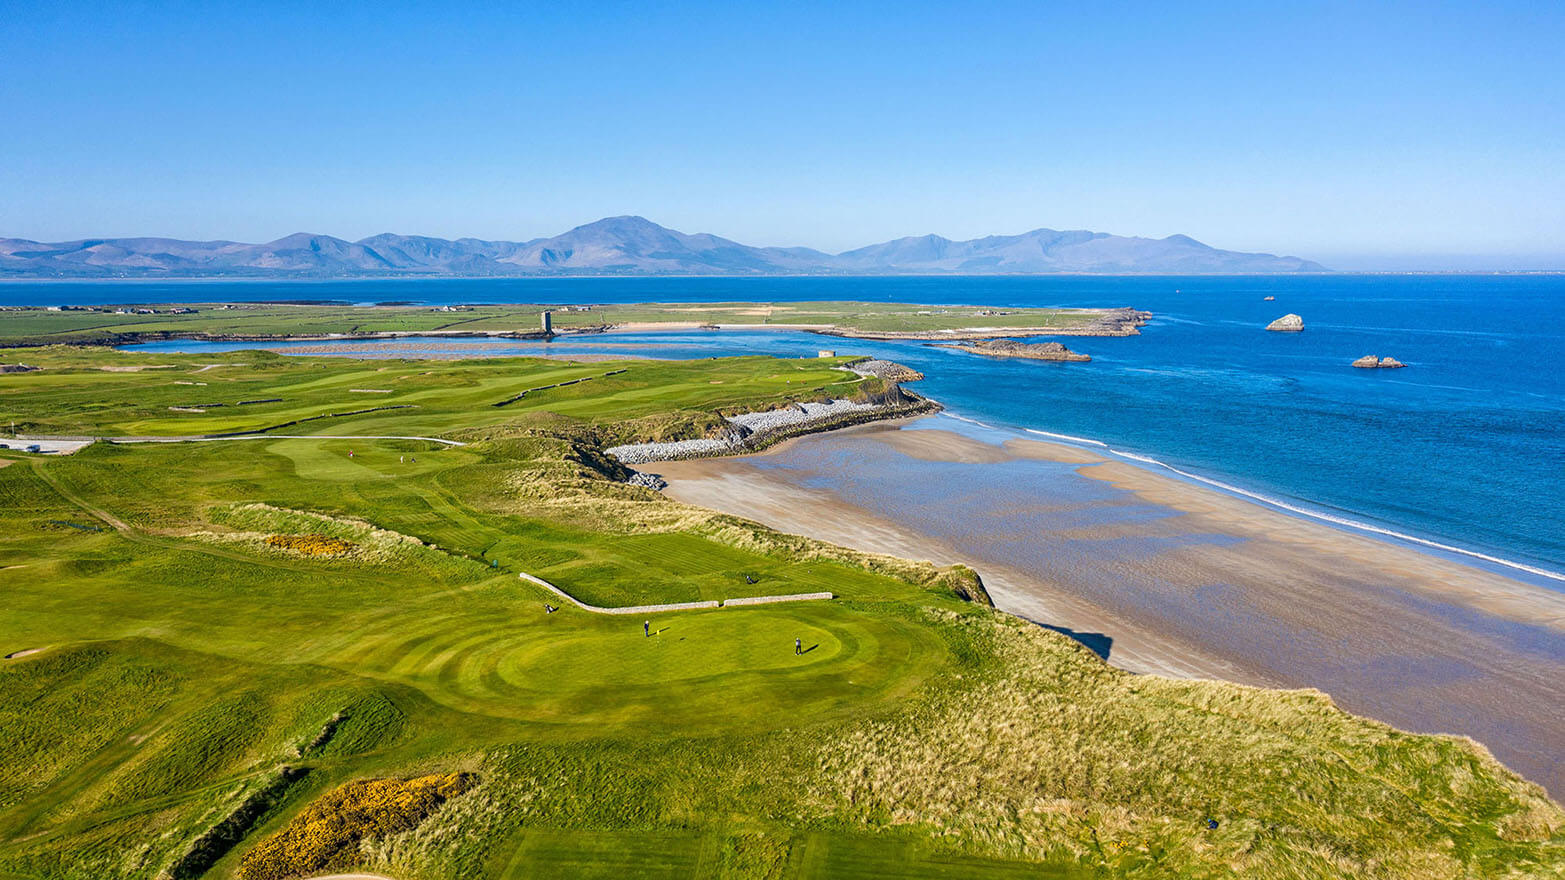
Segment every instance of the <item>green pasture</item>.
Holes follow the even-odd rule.
[[[1565,863],[1565,813],[1465,741],[1408,735],[1341,713],[1316,696],[1124,675],[1070,641],[959,600],[933,566],[854,554],[676,504],[624,483],[600,448],[613,442],[700,435],[724,412],[855,391],[861,383],[829,362],[743,358],[683,363],[577,364],[528,360],[375,363],[237,352],[206,371],[198,358],[50,347],[21,353],[43,371],[0,375],[0,425],[14,418],[27,432],[108,435],[212,433],[341,410],[351,388],[393,388],[373,401],[414,407],[309,422],[282,433],[458,437],[465,447],[420,440],[259,439],[90,446],[68,457],[0,451],[0,648],[0,739],[0,878],[157,878],[257,792],[276,795],[201,877],[232,878],[244,850],[344,781],[469,771],[481,781],[414,831],[370,844],[332,870],[368,869],[404,880],[543,877],[980,878],[1092,876],[1547,876]],[[517,576],[536,574],[593,604],[622,605],[829,590],[834,600],[638,616],[589,614]],[[270,535],[327,535],[355,548],[343,556],[308,557],[269,546]],[[280,403],[180,415],[165,408],[198,395],[211,402],[283,397]],[[623,367],[627,372],[493,406],[522,388]],[[1225,818],[1220,835],[1200,831],[1207,814]]]
[[[580,329],[627,323],[811,324],[871,332],[903,332],[999,326],[1070,330],[1096,318],[1097,310],[1045,308],[990,309],[910,304],[846,302],[740,303],[705,304],[661,303],[595,305],[586,310],[569,310],[547,305],[462,306],[457,312],[422,306],[293,305],[281,304],[196,304],[192,314],[167,314],[171,306],[155,306],[163,315],[113,314],[113,307],[84,311],[52,311],[40,308],[0,311],[0,345],[109,344],[170,336],[278,337],[436,332],[531,333],[541,330],[541,312],[550,308],[555,329]]]

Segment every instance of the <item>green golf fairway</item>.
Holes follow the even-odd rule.
[[[1455,878],[1557,874],[1565,864],[1565,812],[1470,741],[1405,733],[1337,710],[1324,695],[1126,674],[1062,636],[992,610],[975,572],[845,550],[675,502],[626,481],[632,473],[601,450],[618,443],[710,437],[728,428],[724,415],[885,391],[828,359],[573,364],[532,360],[362,362],[238,352],[217,368],[190,357],[54,347],[25,352],[42,370],[0,375],[0,421],[26,433],[191,438],[242,430],[261,437],[91,444],[66,457],[0,449],[0,754],[0,879],[280,880],[362,870],[404,880],[547,877],[898,878],[1134,876]],[[832,599],[621,615],[589,612],[519,575],[548,581],[584,603],[608,607],[822,593]],[[517,394],[575,377],[576,384]]]

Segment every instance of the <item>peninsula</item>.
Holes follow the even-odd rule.
[[[347,303],[223,303],[180,305],[26,307],[0,311],[0,348],[52,344],[116,345],[167,339],[255,341],[371,339],[393,339],[410,335],[542,339],[564,334],[636,330],[747,329],[793,329],[855,339],[973,340],[1025,336],[1135,336],[1152,315],[1135,309],[1007,308],[852,302],[739,303],[663,303],[572,305],[357,306]]]

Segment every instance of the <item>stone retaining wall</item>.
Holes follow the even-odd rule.
[[[626,465],[635,466],[657,462],[725,455],[758,450],[784,439],[804,434],[844,427],[854,424],[922,413],[937,410],[939,404],[903,391],[915,402],[893,405],[856,402],[838,399],[825,403],[811,402],[793,405],[785,409],[737,415],[726,419],[745,434],[721,439],[709,438],[621,445],[603,450]]]

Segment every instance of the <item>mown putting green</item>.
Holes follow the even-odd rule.
[[[603,732],[617,724],[634,725],[634,730],[691,730],[714,724],[729,731],[786,727],[846,710],[869,711],[913,690],[936,669],[943,653],[938,642],[916,626],[822,603],[780,612],[761,607],[653,616],[654,636],[642,636],[642,617],[600,618],[570,607],[545,616],[541,597],[500,616],[430,616],[415,623],[404,618],[387,619],[385,632],[366,627],[353,646],[324,660],[345,670],[413,685],[438,702],[458,710],[560,725],[588,725]],[[801,638],[806,653],[795,657],[793,638]],[[544,618],[522,623],[516,618]]]

